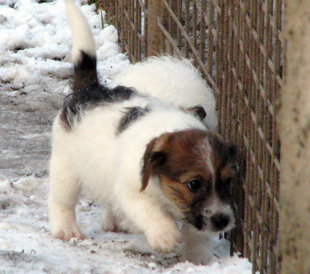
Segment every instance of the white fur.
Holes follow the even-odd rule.
[[[86,53],[94,57],[96,52],[96,47],[94,39],[91,30],[88,25],[87,21],[84,15],[80,10],[80,8],[75,5],[73,0],[66,0],[66,9],[68,21],[71,28],[72,34],[72,40],[73,44],[72,53],[72,60],[75,64],[79,60],[80,56],[80,50],[82,50]]]
[[[137,63],[127,68],[123,72],[116,76],[114,80],[110,83],[110,87],[115,87],[119,85],[136,88],[139,92],[147,94],[160,99],[168,103],[179,107],[188,108],[192,107],[196,105],[201,105],[205,110],[207,114],[204,122],[210,130],[216,130],[218,122],[217,114],[215,108],[215,98],[212,90],[201,77],[199,72],[191,63],[188,59],[181,59],[169,56],[161,56],[159,57],[151,57],[142,62]]]
[[[147,188],[141,193],[141,163],[146,147],[154,137],[159,136],[163,133],[191,129],[199,129],[206,130],[205,125],[196,118],[182,111],[177,106],[190,107],[201,104],[207,112],[207,119],[205,123],[212,128],[216,127],[217,117],[214,107],[214,97],[212,92],[188,61],[165,57],[150,59],[146,62],[133,66],[123,74],[116,78],[112,86],[121,84],[133,87],[142,92],[164,100],[169,104],[148,96],[134,97],[127,101],[99,106],[81,113],[81,121],[75,121],[70,131],[64,126],[60,114],[56,118],[53,127],[52,155],[50,166],[49,215],[52,235],[65,240],[75,237],[82,239],[83,235],[78,227],[75,212],[75,207],[82,187],[86,187],[96,199],[104,205],[103,229],[108,230],[114,230],[121,229],[142,232],[153,250],[164,252],[172,251],[183,240],[182,259],[207,264],[212,256],[212,252],[204,252],[205,246],[208,242],[208,236],[199,233],[185,225],[182,233],[176,224],[182,215],[174,205],[163,194],[158,182],[158,178],[151,177]],[[79,61],[80,49],[91,55],[95,55],[94,41],[86,21],[79,8],[75,6],[72,0],[67,0],[68,17],[73,34],[73,62]],[[150,106],[151,112],[141,119],[136,121],[120,134],[116,134],[118,125],[125,109],[134,106]],[[210,210],[214,211],[221,207],[221,202],[215,199]]]

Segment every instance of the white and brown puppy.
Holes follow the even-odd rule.
[[[198,263],[207,264],[213,256],[205,251],[209,235],[216,233],[227,231],[233,227],[235,223],[230,194],[231,183],[236,173],[235,149],[224,141],[219,135],[206,129],[205,124],[195,116],[178,108],[129,88],[121,86],[110,89],[98,83],[96,67],[95,44],[89,26],[79,8],[75,6],[72,0],[66,0],[68,17],[73,35],[73,45],[72,56],[74,64],[73,93],[66,98],[62,111],[57,116],[53,126],[52,154],[50,168],[49,213],[52,235],[64,240],[75,237],[84,239],[76,221],[75,207],[82,187],[87,188],[104,207],[103,229],[112,231],[119,229],[144,233],[150,248],[160,252],[169,252],[183,242],[181,251],[183,259]],[[177,221],[183,222],[182,232],[178,226]]]

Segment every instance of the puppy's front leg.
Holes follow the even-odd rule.
[[[123,197],[121,199],[121,203],[125,214],[134,224],[139,230],[143,232],[146,238],[148,243],[152,250],[165,253],[173,250],[177,246],[178,246],[182,239],[182,235],[176,224],[169,214],[163,210],[158,202],[142,192],[134,195]]]
[[[184,224],[182,230],[183,238],[183,242],[181,248],[181,257],[182,261],[188,261],[197,265],[206,265],[210,262],[213,257],[213,249],[211,243],[210,237],[204,234],[197,231],[189,224]]]

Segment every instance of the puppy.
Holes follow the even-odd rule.
[[[170,252],[180,245],[182,258],[198,264],[205,264],[209,262],[213,254],[207,251],[209,235],[227,231],[233,227],[235,222],[230,195],[231,184],[236,174],[235,148],[224,141],[218,134],[208,130],[199,117],[172,105],[125,86],[117,86],[113,89],[100,85],[97,79],[95,45],[93,36],[84,16],[71,0],[66,0],[67,14],[73,37],[72,57],[74,64],[74,71],[72,87],[73,93],[66,98],[62,109],[54,121],[53,128],[52,155],[50,165],[49,214],[52,236],[68,241],[72,237],[83,239],[83,235],[77,225],[75,207],[82,187],[87,189],[103,206],[103,229],[109,231],[125,230],[143,233],[149,245],[155,252]]]

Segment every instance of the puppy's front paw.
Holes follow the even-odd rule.
[[[153,234],[146,235],[149,246],[150,245],[151,249],[157,252],[167,253],[172,251],[181,243],[182,239],[182,235],[180,231],[176,228],[172,229],[168,229],[162,228],[157,230],[153,230]]]
[[[72,225],[57,229],[56,231],[51,234],[56,238],[60,239],[64,241],[68,241],[72,238],[76,238],[80,240],[84,240],[85,239],[84,235],[80,232],[79,228],[75,225]]]
[[[182,247],[181,254],[181,260],[190,262],[196,265],[208,265],[212,259],[213,258],[213,254],[206,251],[204,252],[197,252],[193,249],[188,250],[184,250]]]

